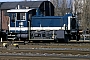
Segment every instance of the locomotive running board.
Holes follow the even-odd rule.
[[[53,39],[28,39],[31,40],[55,40]]]

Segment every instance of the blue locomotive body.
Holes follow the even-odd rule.
[[[76,18],[77,20],[76,16],[70,13],[63,16],[54,16],[52,15],[48,16],[50,15],[45,15],[43,12],[43,14],[41,13],[39,8],[35,9],[36,8],[33,8],[29,9],[15,9],[7,10],[7,11],[9,14],[9,23],[8,27],[9,25],[9,30],[7,35],[8,39],[19,40],[17,39],[22,39],[26,40],[25,39],[30,41],[31,40],[55,40],[57,42],[61,41],[63,38],[63,41],[67,42],[72,39],[72,40],[74,39],[75,41],[75,39],[79,40],[79,36],[80,36],[78,32],[78,24]]]

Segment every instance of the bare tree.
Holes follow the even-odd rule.
[[[77,14],[78,16],[78,20],[82,21],[81,22],[81,29],[82,29],[86,30],[87,28],[90,29],[90,22],[89,24],[90,20],[90,7],[89,3],[90,5],[90,0],[74,0],[74,2],[73,13],[77,13],[75,12],[79,13]]]
[[[68,9],[67,5],[67,1],[66,0],[62,0],[60,9],[59,9],[61,13],[61,15],[65,15],[67,12],[67,7]]]
[[[55,7],[55,15],[57,16],[64,15],[67,11],[67,1],[65,0],[50,0],[53,4]]]
[[[83,6],[83,10],[82,8],[83,11],[81,17],[82,15],[82,23],[83,29],[88,29],[86,28],[90,29],[90,0],[85,0]]]
[[[82,22],[84,22],[82,19],[83,11],[84,1],[86,0],[73,0],[73,6],[72,10],[74,10],[72,12],[76,14],[77,14],[77,20],[80,21],[80,25],[79,23],[80,27],[78,28],[82,29],[82,24],[83,26]],[[85,26],[85,25],[84,24],[84,26]]]
[[[53,15],[57,15],[57,13],[58,7],[57,9],[58,5],[58,0],[50,0],[54,6],[55,7],[54,12],[55,14]]]

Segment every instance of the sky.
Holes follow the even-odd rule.
[[[6,2],[17,1],[25,1],[23,0],[0,0],[0,2]],[[26,0],[29,1],[31,0]]]
[[[0,0],[0,2],[6,2],[17,1],[25,1],[23,0]],[[38,1],[36,0],[31,0],[33,1]],[[29,1],[30,1],[30,0],[26,0]],[[44,0],[40,0],[42,1]]]

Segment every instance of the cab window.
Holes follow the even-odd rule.
[[[14,22],[15,22],[15,14],[13,12],[11,15],[11,21]]]
[[[25,13],[16,13],[17,16],[17,20],[25,20]]]

